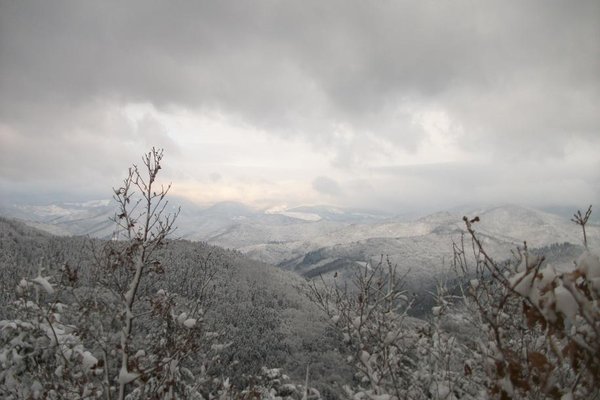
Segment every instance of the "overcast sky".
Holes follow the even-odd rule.
[[[600,201],[600,1],[586,1],[188,1],[0,1],[0,197],[16,199],[26,196],[68,199],[108,198],[130,165],[154,145],[165,149],[164,178],[173,182],[173,193],[203,204],[233,199],[264,208],[276,205],[327,204],[397,211],[422,208],[439,209],[467,203],[518,203],[534,205],[585,205]]]

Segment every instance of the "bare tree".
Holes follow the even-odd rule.
[[[40,268],[35,278],[21,280],[17,286],[17,301],[11,305],[11,313],[15,318],[0,321],[0,397],[11,399],[21,398],[134,400],[143,399],[176,399],[231,398],[240,390],[232,388],[227,378],[213,372],[221,353],[229,344],[218,343],[223,335],[204,319],[207,306],[213,305],[216,286],[211,284],[218,271],[222,273],[223,261],[216,255],[193,251],[176,255],[167,251],[168,237],[173,231],[179,209],[170,210],[166,197],[171,187],[157,184],[163,152],[154,148],[142,157],[143,165],[130,168],[121,186],[113,191],[119,209],[113,220],[118,228],[110,242],[91,241],[93,257],[90,268],[83,271],[65,264],[59,271],[55,264],[47,269]],[[267,384],[260,389],[268,392],[275,387],[269,380],[280,382],[278,373],[266,369]],[[172,245],[181,252],[182,243]]]
[[[162,270],[162,265],[155,255],[173,229],[179,210],[171,214],[165,212],[168,202],[165,198],[171,186],[161,186],[157,188],[156,179],[161,168],[160,164],[163,156],[163,151],[153,148],[150,152],[144,155],[143,160],[144,167],[141,171],[136,164],[130,169],[120,188],[114,190],[114,198],[119,206],[119,211],[114,220],[121,229],[117,234],[124,234],[127,240],[126,245],[122,246],[112,246],[109,254],[113,269],[119,269],[129,274],[124,286],[120,286],[121,312],[123,323],[120,342],[121,364],[118,380],[119,386],[118,400],[122,400],[126,394],[125,387],[139,376],[128,371],[131,338],[134,322],[134,306],[137,299],[137,295],[143,275],[151,270],[158,271]]]
[[[592,210],[592,205],[590,205],[585,213],[585,214],[582,215],[581,211],[579,210],[574,214],[572,219],[570,221],[574,222],[582,227],[584,243],[584,247],[588,248],[587,241],[587,237],[585,227],[591,214]]]

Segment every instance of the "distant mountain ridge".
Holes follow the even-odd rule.
[[[106,238],[111,237],[114,223],[109,220],[115,213],[115,207],[109,199],[77,203],[69,202],[41,205],[23,205],[17,204],[0,206],[0,215],[18,219],[31,226],[50,233],[63,236],[80,235],[88,235],[94,237]]]
[[[349,266],[367,263],[386,255],[401,267],[415,271],[415,275],[429,276],[442,268],[447,268],[452,257],[452,243],[459,240],[464,231],[463,215],[481,217],[475,228],[490,247],[490,252],[500,257],[510,255],[510,249],[526,240],[530,247],[542,247],[557,243],[582,244],[581,229],[566,218],[529,207],[510,205],[442,211],[411,220],[387,214],[360,210],[349,210],[328,206],[277,207],[265,210],[257,210],[241,203],[223,202],[204,209],[189,203],[183,205],[178,221],[175,236],[238,250],[252,258],[291,270],[307,277],[346,271]],[[17,205],[0,208],[0,215],[17,218],[34,227],[59,235],[88,235],[101,238],[112,238],[114,224],[109,218],[115,215],[115,205],[106,199],[82,203],[58,203],[45,206]],[[600,227],[591,223],[587,230],[589,243],[594,247],[600,245]],[[169,211],[175,211],[177,199],[172,200]]]
[[[211,237],[218,237],[242,221],[248,221],[252,224],[264,224],[268,226],[323,221],[333,221],[342,223],[357,222],[367,222],[389,218],[389,214],[364,210],[344,210],[329,206],[304,206],[291,208],[281,207],[265,210],[257,210],[239,202],[221,202],[205,208],[176,198],[171,200],[170,212],[176,211],[176,204],[183,203],[178,223],[178,235],[195,240],[209,241]],[[18,204],[0,205],[0,215],[19,219],[30,225],[57,235],[88,235],[101,238],[108,238],[112,236],[113,223],[109,219],[115,215],[116,205],[111,199],[82,202],[62,202],[43,205]]]

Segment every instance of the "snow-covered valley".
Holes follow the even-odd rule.
[[[184,203],[177,221],[176,237],[238,250],[251,258],[293,271],[308,278],[320,275],[345,274],[350,266],[379,261],[382,256],[387,257],[402,270],[411,271],[411,276],[420,279],[448,272],[451,266],[453,243],[460,243],[465,227],[462,218],[464,214],[471,218],[479,215],[480,221],[475,226],[492,255],[500,259],[509,257],[513,249],[527,241],[530,248],[540,248],[557,243],[582,244],[581,229],[565,217],[531,208],[514,205],[465,208],[439,212],[412,219],[361,210],[346,210],[327,206],[294,208],[278,207],[265,210],[256,210],[239,203],[227,202],[204,208]],[[99,238],[112,238],[114,226],[110,219],[114,214],[114,204],[107,200],[82,203],[66,203],[43,205],[15,205],[1,207],[0,214],[21,220],[31,226],[57,235],[87,235]],[[600,244],[600,226],[591,224],[587,228],[588,241],[594,249]],[[171,199],[175,205],[178,199]]]

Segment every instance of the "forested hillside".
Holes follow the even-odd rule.
[[[230,382],[238,387],[254,383],[253,377],[261,375],[262,367],[278,367],[298,382],[302,381],[308,364],[313,372],[312,384],[326,393],[330,384],[348,379],[350,375],[343,358],[336,349],[335,341],[336,337],[316,308],[300,291],[304,280],[295,274],[244,257],[241,253],[197,242],[178,240],[168,242],[159,255],[169,272],[152,278],[145,289],[145,295],[158,288],[178,294],[182,303],[200,299],[205,309],[205,323],[213,331],[219,334],[219,341],[225,344],[210,367],[210,374],[216,377],[230,377]],[[55,284],[61,275],[61,268],[66,264],[77,272],[81,290],[94,287],[100,278],[96,274],[95,253],[105,245],[105,241],[83,237],[59,237],[42,232],[14,220],[0,218],[0,262],[2,306],[0,310],[0,320],[20,317],[12,304],[18,298],[15,289],[23,278],[36,276],[41,267],[43,275],[54,277],[48,281]]]
[[[592,209],[574,215],[572,222],[582,230],[583,247],[564,244],[529,250],[526,243],[516,248],[512,259],[498,259],[485,247],[494,242],[487,232],[479,233],[478,226],[489,227],[479,216],[464,219],[460,239],[448,244],[454,257],[448,261],[453,275],[439,274],[427,286],[430,292],[415,294],[410,275],[390,259],[338,267],[344,274],[316,274],[308,281],[294,273],[247,258],[242,253],[202,243],[169,239],[179,214],[165,202],[170,188],[156,183],[163,151],[154,149],[143,157],[144,168],[132,167],[122,185],[113,191],[118,210],[114,218],[115,232],[112,240],[52,236],[11,219],[0,218],[0,264],[2,305],[0,309],[0,393],[6,399],[230,399],[330,399],[341,398],[364,399],[567,399],[600,398],[600,258],[591,252],[586,229]],[[412,250],[422,252],[435,251],[436,240]]]

